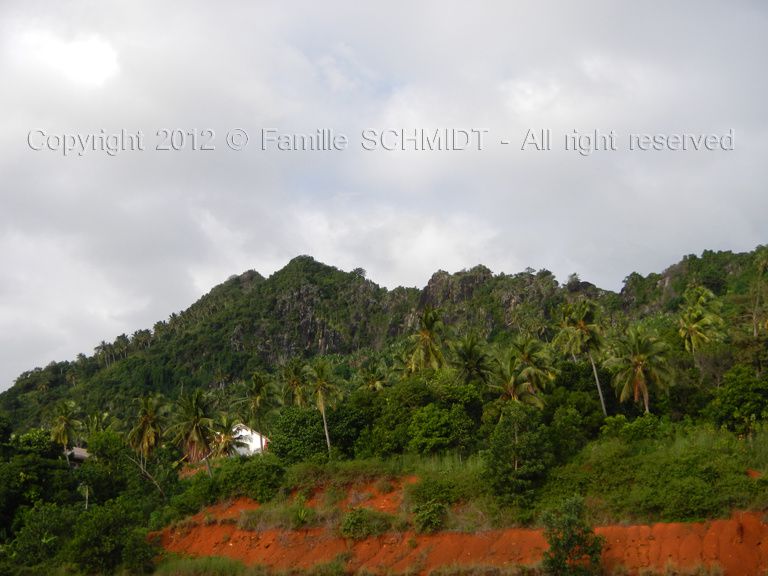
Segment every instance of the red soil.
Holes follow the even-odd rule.
[[[207,508],[176,528],[168,528],[161,533],[163,546],[169,551],[196,556],[228,556],[250,564],[263,564],[275,569],[306,568],[332,561],[343,553],[348,570],[381,573],[404,572],[426,574],[438,567],[454,565],[485,566],[533,565],[541,560],[546,544],[541,530],[511,529],[468,534],[448,532],[427,536],[407,532],[391,534],[356,542],[339,537],[333,532],[321,527],[301,531],[267,530],[259,532],[239,530],[234,522],[243,511],[258,508],[259,504],[245,497]],[[596,532],[606,537],[602,564],[609,571],[621,565],[634,575],[649,570],[660,572],[671,566],[681,569],[718,565],[729,576],[751,576],[768,572],[768,526],[762,522],[762,513],[734,513],[730,519],[688,524],[678,523],[631,526],[608,526],[596,528]],[[346,488],[346,497],[336,505],[345,511],[356,506],[393,514],[401,511],[404,485],[418,481],[414,476],[390,481],[351,485]],[[319,490],[306,503],[319,508],[326,499],[325,491]],[[758,477],[761,473],[749,470],[750,477]]]
[[[364,570],[374,573],[418,572],[425,575],[437,567],[453,565],[493,566],[532,565],[540,561],[546,544],[541,530],[511,529],[469,534],[446,532],[434,535],[417,535],[409,532],[389,534],[356,542],[339,537],[323,527],[299,531],[267,530],[259,532],[239,530],[231,521],[219,524],[210,520],[238,518],[240,511],[257,508],[258,504],[246,498],[205,509],[182,526],[162,531],[162,544],[166,550],[194,556],[226,556],[240,560],[247,564],[263,564],[279,570],[295,567],[306,568],[332,561],[341,554],[346,555],[348,569],[355,571]],[[633,575],[647,569],[662,572],[670,565],[684,570],[704,566],[719,565],[727,576],[756,576],[768,570],[768,525],[764,524],[760,513],[740,512],[728,519],[696,523],[678,523],[631,526],[604,526],[595,530],[606,538],[602,564],[608,571],[622,564]],[[352,505],[364,506],[392,513],[399,509],[402,490],[394,490],[381,495],[372,484],[360,488],[359,493],[369,493],[370,497]],[[352,490],[345,503],[349,506],[356,492]]]

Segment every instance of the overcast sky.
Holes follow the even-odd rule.
[[[603,287],[618,290],[628,273],[660,271],[685,255],[707,249],[745,251],[768,241],[767,77],[768,5],[764,2],[449,2],[385,2],[377,12],[361,2],[5,2],[0,5],[0,364],[0,389],[8,387],[21,371],[92,351],[97,342],[146,327],[184,308],[228,276],[253,268],[267,276],[302,253],[346,270],[362,266],[379,285],[423,286],[436,269],[456,271],[482,262],[496,272],[548,268],[563,281],[572,272]],[[485,129],[482,151],[362,151],[361,130],[403,129]],[[735,133],[734,150],[628,151],[628,133],[726,134]],[[258,149],[263,128],[306,134],[325,127],[348,137],[344,151],[299,152]],[[109,155],[99,149],[63,156],[55,136],[99,134],[143,131],[145,149]],[[564,149],[564,133],[615,130],[617,150],[583,155]],[[189,136],[178,151],[158,151],[158,129],[197,131],[212,150],[192,150]],[[528,128],[552,130],[552,151],[520,150]],[[227,147],[226,134],[235,128],[248,133],[248,145],[238,152]]]

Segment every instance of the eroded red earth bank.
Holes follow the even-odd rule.
[[[455,565],[492,566],[531,565],[540,561],[547,544],[541,531],[530,529],[507,529],[470,534],[447,532],[434,535],[419,535],[408,532],[387,535],[355,542],[338,536],[324,527],[298,531],[274,530],[250,531],[238,529],[234,521],[242,511],[259,507],[253,500],[241,499],[234,502],[215,506],[200,513],[185,525],[163,531],[162,544],[167,551],[196,556],[225,556],[240,560],[247,564],[263,564],[278,570],[295,567],[306,568],[332,561],[343,554],[351,571],[364,570],[374,573],[418,572],[425,575],[437,567]],[[620,564],[633,574],[649,569],[662,572],[671,565],[681,569],[718,565],[727,576],[756,576],[768,571],[768,526],[763,521],[763,513],[738,511],[730,519],[696,523],[676,523],[630,526],[602,526],[595,530],[606,538],[603,560],[608,573]],[[400,506],[400,494],[378,494],[371,488],[370,497],[360,505],[388,512],[395,512]]]

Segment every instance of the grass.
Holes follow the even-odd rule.
[[[239,529],[255,531],[270,529],[277,529],[296,530],[319,524],[325,519],[314,509],[306,505],[304,498],[297,498],[291,502],[274,502],[266,504],[257,509],[242,511],[238,523]]]
[[[305,576],[343,576],[349,573],[346,565],[349,559],[348,554],[341,554],[331,561],[326,563],[321,563],[308,569],[292,569],[285,571],[274,571],[264,565],[246,566],[241,562],[233,559],[222,557],[174,558],[165,559],[155,570],[154,576]]]

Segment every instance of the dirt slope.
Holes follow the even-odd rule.
[[[541,530],[509,529],[470,534],[446,532],[434,535],[419,535],[409,532],[390,534],[357,542],[338,537],[335,532],[322,528],[294,531],[277,530],[247,531],[238,529],[234,521],[241,511],[258,507],[256,503],[243,499],[209,508],[178,527],[166,529],[161,535],[165,550],[195,556],[215,555],[231,557],[249,564],[264,564],[279,570],[294,567],[307,568],[331,561],[344,553],[349,569],[380,573],[418,572],[425,574],[438,567],[458,564],[480,566],[532,565],[540,561],[546,544]],[[662,572],[670,565],[682,569],[719,565],[727,576],[759,576],[768,570],[768,528],[761,513],[738,512],[729,519],[690,524],[678,523],[630,526],[600,526],[595,531],[606,538],[603,560],[608,573],[621,564],[633,575],[648,569]],[[400,507],[399,492],[379,494],[369,485],[369,497],[356,504],[394,513]]]

